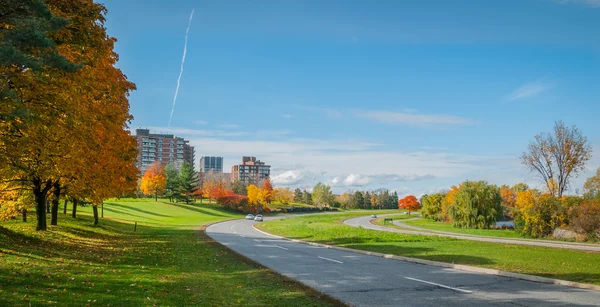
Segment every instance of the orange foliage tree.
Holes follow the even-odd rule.
[[[164,171],[164,167],[159,162],[155,162],[147,169],[142,179],[140,187],[145,194],[155,194],[155,202],[157,199],[158,195],[164,191],[166,184],[166,176]]]
[[[266,178],[264,181],[262,189],[262,194],[264,201],[268,204],[270,204],[273,197],[273,187],[269,178]]]
[[[411,211],[415,211],[420,209],[423,207],[422,206],[414,195],[410,195],[398,201],[398,208],[401,209],[405,209],[409,211],[409,215]]]

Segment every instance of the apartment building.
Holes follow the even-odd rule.
[[[233,181],[237,180],[246,184],[258,184],[262,180],[270,176],[270,165],[267,165],[254,157],[242,157],[242,164],[232,166],[231,176]]]
[[[222,173],[223,171],[223,157],[204,156],[200,158],[200,172],[204,172],[205,173],[211,171],[215,173]]]
[[[189,141],[175,136],[171,134],[153,134],[147,129],[136,129],[136,133],[138,153],[136,164],[142,175],[149,166],[158,161],[163,165],[171,164],[178,168],[185,162],[189,163],[193,168],[195,157],[194,147],[189,145]]]

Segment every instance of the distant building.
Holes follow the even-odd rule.
[[[149,166],[158,161],[163,165],[171,164],[179,169],[184,162],[189,163],[193,168],[195,159],[194,147],[189,145],[189,141],[183,139],[170,134],[151,134],[148,129],[136,129],[136,133],[138,153],[136,164],[142,175]]]
[[[242,157],[242,164],[238,165],[233,165],[231,173],[231,177],[233,181],[238,181],[242,182],[246,184],[258,184],[262,180],[270,176],[270,165],[267,165],[254,157]]]
[[[221,157],[204,156],[200,158],[200,172],[207,172],[211,171],[217,173],[222,173],[223,171],[223,158]]]

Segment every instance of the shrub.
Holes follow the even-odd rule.
[[[596,200],[587,200],[582,203],[578,206],[572,208],[571,213],[571,225],[576,232],[582,234],[588,235],[588,240],[598,240],[600,237],[600,201]]]
[[[559,200],[548,194],[542,194],[530,193],[526,195],[517,196],[518,200],[519,211],[515,219],[515,229],[519,232],[523,233],[532,237],[544,237],[553,233],[554,229],[564,225],[567,219],[567,212]],[[527,193],[527,191],[521,193]]]
[[[244,208],[249,207],[248,199],[246,196],[238,195],[224,195],[226,196],[221,196],[217,197],[216,202],[220,205],[227,209],[240,211],[239,207],[240,208]]]
[[[497,186],[487,184],[485,181],[471,182],[467,181],[461,185],[454,197],[454,201],[453,205],[449,207],[449,213],[455,227],[466,228],[490,228],[503,216],[503,212],[501,204],[502,200]]]

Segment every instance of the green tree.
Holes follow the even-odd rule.
[[[371,200],[371,196],[369,192],[367,191],[368,192],[364,193],[363,202],[363,208],[366,209],[371,209],[372,207]]]
[[[498,187],[491,185],[484,181],[475,182],[467,181],[462,184],[454,197],[454,205],[449,207],[449,212],[455,227],[466,228],[488,228],[503,216],[503,210],[501,205],[502,199]]]
[[[354,194],[353,201],[354,199],[354,207],[360,209],[364,209],[364,198],[363,194],[359,191],[356,191]]]
[[[197,173],[194,170],[191,165],[186,162],[184,162],[181,167],[179,173],[179,187],[178,191],[181,196],[185,198],[186,204],[189,203],[190,198],[191,198],[193,193],[199,189],[199,181]]]
[[[313,203],[317,206],[321,207],[330,206],[332,205],[335,199],[333,194],[331,191],[331,187],[320,182],[318,182],[313,189],[312,200],[313,198]]]
[[[165,192],[165,196],[168,197],[170,202],[173,202],[178,197],[179,187],[179,173],[175,167],[171,164],[166,165],[164,170],[166,177]]]
[[[313,203],[312,200],[312,194],[306,190],[304,190],[303,193],[302,200],[301,202],[309,205]]]
[[[301,190],[298,188],[296,188],[294,192],[294,196],[293,201],[297,203],[302,203],[304,198],[303,199],[303,194]]]

